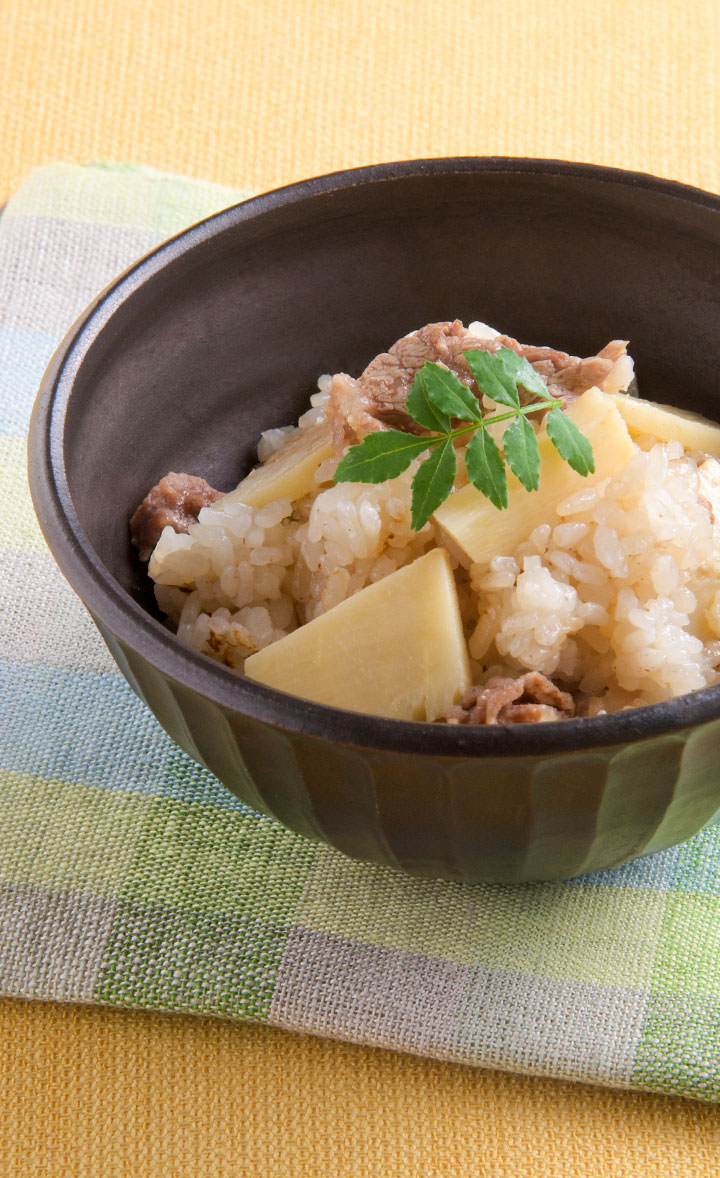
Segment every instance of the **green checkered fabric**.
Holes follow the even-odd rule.
[[[35,522],[25,479],[25,437],[29,412],[46,363],[75,316],[120,270],[174,231],[242,197],[242,193],[132,167],[55,165],[33,172],[0,217],[0,598],[0,987],[8,995],[254,1019],[273,1025],[488,1067],[720,1100],[720,827],[708,828],[686,844],[618,869],[565,882],[516,886],[420,881],[384,868],[350,861],[334,850],[307,842],[245,806],[174,746],[120,676],[83,608],[58,573]]]

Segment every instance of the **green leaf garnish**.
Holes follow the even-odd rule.
[[[468,477],[472,484],[499,509],[507,508],[508,504],[508,493],[504,462],[502,455],[492,436],[485,428],[481,428],[471,439],[466,448],[465,460]]]
[[[439,406],[433,394],[433,388],[435,383],[432,365],[426,364],[414,377],[406,403],[406,408],[415,421],[432,432],[439,433],[444,433],[451,429],[450,416]]]
[[[524,356],[519,355],[511,349],[504,346],[498,349],[496,356],[500,359],[504,372],[509,380],[547,401],[553,400],[548,391],[545,381]]]
[[[546,431],[559,454],[579,474],[585,476],[595,470],[591,444],[562,410],[562,402],[550,394],[544,381],[524,357],[503,346],[494,353],[476,348],[464,353],[480,392],[508,409],[483,419],[481,406],[471,389],[442,364],[427,361],[414,377],[406,403],[406,410],[417,424],[429,432],[420,436],[395,429],[374,431],[348,450],[335,471],[335,481],[379,483],[399,476],[423,453],[430,452],[419,466],[412,481],[412,528],[419,531],[452,491],[456,470],[454,440],[471,434],[464,456],[469,481],[499,509],[509,505],[505,462],[528,492],[539,487],[540,459],[537,437],[528,419],[529,414],[547,410]],[[486,427],[491,424],[510,421],[503,435],[501,450]],[[520,400],[520,386],[540,399],[523,406]],[[453,420],[467,423],[453,428]]]
[[[526,416],[519,416],[506,430],[503,436],[503,447],[507,463],[527,491],[537,490],[539,485],[539,472],[540,458],[536,434]]]
[[[456,458],[452,438],[448,437],[442,445],[437,445],[431,454],[419,467],[412,483],[412,512],[411,523],[414,530],[419,531],[429,519],[432,514],[449,495],[452,487],[456,471]]]
[[[465,352],[464,356],[481,391],[493,400],[514,409],[520,405],[517,383],[506,370],[501,353],[509,349],[499,349],[497,353],[493,353],[479,349]]]
[[[336,483],[345,481],[356,482],[379,483],[398,476],[409,467],[413,460],[431,444],[432,439],[391,429],[386,431],[376,431],[365,436],[361,443],[350,448],[337,467],[334,478]],[[444,440],[438,437],[435,442]]]
[[[405,406],[415,419],[419,420],[414,409],[415,399],[415,387],[419,377],[423,393],[437,412],[443,416],[447,424],[441,428],[449,431],[451,418],[467,421],[481,421],[482,411],[477,399],[471,390],[459,380],[455,374],[441,365],[427,361],[415,378]]]
[[[546,421],[546,426],[549,437],[563,459],[580,475],[585,476],[595,471],[594,459],[590,443],[577,427],[556,405],[549,412]]]

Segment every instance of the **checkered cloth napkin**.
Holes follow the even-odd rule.
[[[310,843],[248,808],[174,746],[120,676],[83,608],[60,576],[35,523],[25,475],[25,435],[30,408],[45,366],[71,321],[111,278],[162,239],[244,194],[135,167],[53,165],[33,172],[0,217],[0,675],[0,990],[7,995],[208,1014],[243,1019],[493,1068],[720,1100],[720,827],[710,827],[686,844],[622,868],[562,882],[515,886],[420,881]]]

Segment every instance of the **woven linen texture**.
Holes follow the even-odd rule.
[[[331,849],[315,846],[247,808],[172,744],[116,671],[85,612],[56,569],[36,526],[27,490],[24,447],[28,415],[43,369],[64,332],[86,303],[124,266],[173,231],[239,197],[234,191],[137,168],[57,165],[32,173],[0,218],[0,450],[5,509],[2,518],[0,768],[0,990],[7,995],[222,1015],[486,1067],[720,1100],[720,827],[710,827],[685,845],[619,869],[562,882],[512,887],[414,880],[384,868],[352,862]]]
[[[0,63],[3,158],[0,162],[0,201],[18,187],[29,169],[47,160],[127,159],[261,189],[340,168],[397,159],[444,155],[519,155],[581,160],[648,171],[720,191],[720,70],[720,5],[714,0],[502,0],[296,0],[295,4],[268,0],[123,0],[123,4],[84,0],[3,0]]]

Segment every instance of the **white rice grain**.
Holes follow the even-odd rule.
[[[617,476],[580,489],[557,504],[553,518],[536,527],[514,553],[504,553],[457,575],[470,655],[479,676],[538,670],[589,696],[588,715],[658,701],[718,681],[720,662],[720,513],[720,464],[705,455],[687,456],[680,445],[647,438]],[[317,489],[299,503],[275,501],[258,508],[221,499],[203,510],[186,535],[165,527],[149,562],[159,604],[186,643],[237,670],[251,653],[417,558],[435,542],[431,524],[416,534],[410,524],[411,482],[417,465],[391,482],[374,485],[332,483],[336,459],[321,463],[315,476]],[[301,420],[305,426],[324,414],[329,379],[325,377],[308,413]],[[262,447],[268,454],[297,430],[293,427],[264,434]]]

